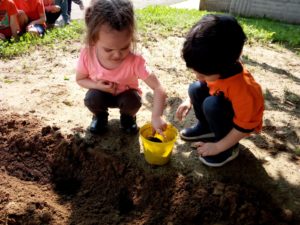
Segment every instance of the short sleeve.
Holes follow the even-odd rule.
[[[249,130],[254,130],[258,133],[261,129],[262,125],[262,120],[264,108],[264,102],[262,93],[261,89],[258,85],[255,85],[242,88],[236,90],[232,99],[232,104],[234,109],[235,115],[233,119],[234,124],[241,128]]]
[[[79,58],[77,63],[76,72],[80,73],[81,74],[89,74],[87,64],[88,66],[88,49],[86,48],[82,48],[80,52]]]
[[[135,67],[135,72],[138,76],[138,78],[144,80],[148,78],[148,77],[152,72],[148,66],[147,65],[145,59],[141,56],[137,56],[135,64],[136,64]]]
[[[15,3],[11,0],[9,0],[8,3],[8,15],[11,16],[17,14],[17,9]]]
[[[44,4],[43,4],[42,0],[38,0],[37,8],[39,15],[45,14]]]

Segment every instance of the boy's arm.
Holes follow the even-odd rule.
[[[176,111],[176,118],[180,121],[182,121],[186,117],[190,110],[192,106],[190,98],[189,97],[179,105]]]
[[[193,147],[196,147],[199,155],[204,156],[209,156],[216,155],[232,147],[240,141],[240,140],[249,135],[250,134],[241,132],[234,128],[232,128],[232,130],[222,139],[215,143],[207,142],[208,143],[201,142],[197,142],[193,144]]]
[[[217,142],[216,141],[217,149],[220,151],[218,152],[222,152],[228,149],[238,143],[240,140],[249,135],[248,133],[244,133],[234,128],[232,128],[232,129],[224,138]]]
[[[163,114],[165,103],[167,97],[166,93],[164,89],[155,75],[151,74],[148,78],[143,81],[153,90],[154,97],[153,98],[152,123],[152,125],[156,132],[160,133],[166,129],[166,122],[161,118]]]
[[[12,35],[15,39],[17,37],[19,32],[20,32],[20,29],[18,21],[17,14],[13,15],[11,15],[10,18],[10,26],[12,34]]]

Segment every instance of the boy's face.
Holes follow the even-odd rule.
[[[196,78],[200,81],[214,81],[220,78],[220,75],[218,74],[209,75],[209,76],[198,72],[194,70],[193,70],[196,75]]]

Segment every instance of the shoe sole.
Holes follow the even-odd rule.
[[[182,134],[180,131],[180,137],[182,140],[194,142],[195,141],[207,140],[208,139],[213,138],[215,137],[214,133],[208,133],[203,135],[191,137],[187,137],[183,135]]]
[[[220,167],[229,162],[235,159],[239,154],[239,149],[237,146],[234,150],[233,148],[232,155],[224,161],[220,163],[210,163],[206,161],[203,157],[199,156],[199,160],[204,164],[211,167]]]

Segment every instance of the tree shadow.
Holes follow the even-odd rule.
[[[272,120],[266,119],[264,121],[261,135],[254,135],[247,138],[249,140],[253,142],[259,148],[269,152],[272,156],[276,156],[280,153],[285,152],[289,154],[290,159],[296,163],[299,159],[299,143],[300,143],[298,131],[300,126],[295,126],[289,122],[286,126],[279,126],[274,124]],[[266,110],[270,110],[288,113],[289,114],[294,117],[299,118],[300,114],[300,96],[287,90],[285,90],[284,100],[282,101],[277,97],[273,96],[271,92],[267,88],[264,95],[265,97],[265,106]]]
[[[44,151],[50,159],[43,162],[43,167],[51,167],[52,178],[48,181],[53,185],[53,190],[57,193],[59,203],[63,206],[67,204],[71,212],[67,224],[166,224],[170,221],[174,224],[208,224],[212,222],[229,221],[230,224],[256,224],[264,218],[261,212],[267,212],[269,225],[282,211],[282,207],[292,210],[298,219],[299,185],[290,184],[282,175],[279,180],[270,177],[262,165],[266,162],[258,160],[247,148],[243,147],[239,157],[232,162],[221,168],[209,168],[202,165],[199,161],[195,151],[191,150],[190,145],[178,139],[174,148],[174,152],[169,163],[163,166],[153,166],[146,163],[138,135],[129,136],[122,133],[119,128],[119,120],[109,120],[110,129],[106,134],[98,136],[92,135],[84,129],[79,129],[74,134],[70,134],[65,137],[56,132],[60,129],[47,126],[42,128],[39,135],[32,134],[33,144],[39,141],[43,148],[36,148],[35,154],[40,154]],[[170,98],[167,103],[166,117],[169,122],[177,124],[174,118],[174,112],[182,100],[179,98]],[[22,146],[27,151],[26,146],[18,145],[18,151],[22,151]],[[279,222],[285,219],[279,216]],[[22,120],[21,123],[22,127],[26,125]],[[252,213],[246,215],[244,211]]]
[[[129,136],[120,132],[118,120],[109,120],[110,129],[106,134],[99,136],[92,135],[84,129],[78,128],[74,134],[62,135],[57,127],[45,126],[41,127],[34,121],[24,122],[24,117],[15,118],[4,124],[11,129],[3,129],[2,132],[11,132],[13,127],[23,127],[19,130],[20,136],[13,136],[22,139],[24,134],[28,136],[27,143],[31,143],[31,148],[24,144],[18,146],[18,152],[27,154],[31,151],[30,158],[37,159],[37,155],[41,155],[40,162],[35,162],[27,172],[50,167],[49,174],[34,174],[33,182],[40,180],[40,185],[47,185],[49,191],[51,186],[57,195],[53,195],[54,200],[70,212],[70,218],[58,211],[58,216],[54,212],[56,208],[49,204],[50,214],[43,214],[39,219],[52,221],[61,217],[68,220],[66,224],[167,224],[171,222],[175,224],[208,224],[226,221],[230,224],[257,224],[261,221],[268,221],[264,224],[276,224],[277,218],[279,222],[285,219],[279,216],[282,207],[292,210],[298,217],[299,185],[290,184],[282,175],[279,179],[273,179],[268,175],[263,167],[263,161],[259,161],[247,148],[242,149],[239,157],[222,168],[209,168],[202,165],[197,158],[195,151],[191,150],[188,143],[177,141],[170,162],[163,166],[154,166],[147,164],[142,153],[141,145],[138,135]],[[34,213],[24,213],[22,218],[13,218],[19,220],[39,216],[39,205],[35,205]],[[17,166],[11,167],[10,175],[18,177],[21,173],[13,173]],[[40,201],[47,206],[47,198]],[[171,107],[176,109],[179,99],[174,99],[178,102]],[[16,152],[7,152],[15,156]],[[29,211],[33,209],[30,205]]]
[[[146,163],[141,152],[138,136],[132,137],[120,135],[113,127],[105,137],[94,137],[93,142],[88,134],[77,134],[67,147],[60,147],[53,165],[54,179],[54,185],[59,177],[68,181],[67,177],[72,173],[73,179],[78,180],[80,184],[79,188],[75,185],[76,192],[64,192],[56,189],[60,197],[61,204],[71,204],[71,215],[67,224],[166,224],[171,221],[175,224],[208,224],[208,220],[215,222],[228,221],[232,224],[257,223],[265,218],[258,212],[263,211],[268,215],[268,222],[285,220],[276,213],[282,213],[282,208],[288,208],[297,214],[297,207],[293,201],[298,200],[299,196],[294,194],[299,193],[300,187],[289,183],[281,176],[281,180],[274,180],[268,175],[263,167],[263,162],[256,159],[254,155],[248,149],[243,146],[239,157],[222,168],[210,168],[203,166],[197,158],[195,151],[191,151],[187,143],[177,144],[175,148],[177,153],[173,154],[169,163],[163,166],[154,166]],[[241,216],[240,211],[246,206],[256,208],[254,212],[258,214],[253,219],[253,214]],[[235,198],[228,197],[229,193]],[[115,122],[110,123],[114,126]]]
[[[213,182],[215,181],[220,182],[226,186],[239,185],[253,191],[254,190],[259,191],[255,194],[259,194],[258,201],[266,201],[269,199],[271,205],[273,205],[274,209],[279,206],[283,209],[290,209],[295,213],[295,221],[299,221],[300,217],[299,202],[300,204],[300,185],[292,184],[286,180],[282,174],[278,174],[278,178],[272,178],[267,172],[264,167],[265,161],[257,159],[249,149],[241,144],[240,149],[240,153],[238,158],[222,167],[218,168],[213,168],[205,166],[198,160],[198,156],[195,150],[187,150],[188,147],[186,143],[185,143],[181,145],[177,145],[177,152],[176,157],[180,164],[183,164],[193,177],[193,179],[199,182]],[[226,195],[224,187],[219,195]],[[291,224],[297,224],[297,222],[293,223],[290,220]],[[236,224],[244,224],[242,223],[233,223]],[[191,165],[193,165],[191,169]]]
[[[255,61],[248,57],[244,56],[242,56],[242,58],[245,63],[255,67],[259,67],[265,70],[267,70],[273,73],[286,76],[287,78],[292,80],[293,81],[297,83],[300,83],[300,78],[294,75],[286,70],[285,70],[281,68],[274,67],[266,63],[262,63]]]
[[[284,125],[280,126],[274,124],[274,122],[268,119],[264,119],[263,127],[261,135],[254,135],[247,138],[249,140],[253,142],[257,147],[266,151],[273,157],[275,157],[280,154],[284,152],[288,154],[290,161],[298,164],[299,158],[299,132],[298,134],[299,126],[290,122],[284,122],[285,126]],[[265,89],[264,95],[265,101],[265,110],[278,112],[282,113],[286,113],[293,117],[300,118],[300,96],[298,93],[294,93],[286,88],[284,91],[283,99],[275,96],[269,89]],[[243,57],[243,59],[247,64],[264,69],[276,74],[282,75],[294,82],[300,84],[300,79],[293,74],[283,69],[274,67],[269,65],[265,63],[260,63],[253,60],[248,57]]]

